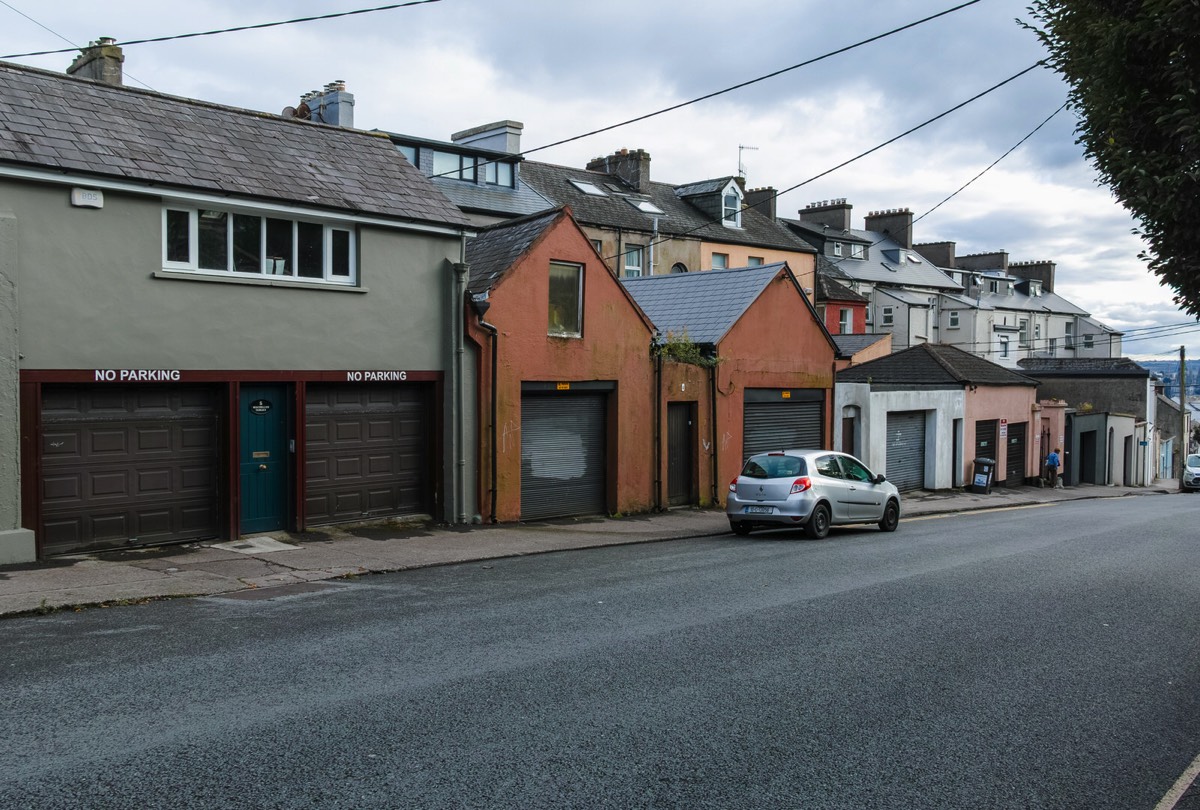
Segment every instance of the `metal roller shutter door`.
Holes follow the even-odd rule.
[[[212,387],[174,386],[73,386],[45,385],[42,390],[42,424],[40,440],[40,495],[43,553],[50,555],[79,551],[167,543],[218,536],[218,499],[217,394]]]
[[[790,449],[811,448],[822,449],[822,403],[817,401],[770,402],[746,402],[744,406],[743,437],[743,462],[753,454]]]
[[[521,442],[521,516],[522,520],[605,513],[607,509],[606,395],[601,394],[577,394],[553,396],[527,395],[522,395]]]
[[[1008,424],[1008,429],[1006,456],[1006,478],[1004,482],[1006,486],[1018,486],[1023,485],[1026,474],[1026,433],[1027,423]]]
[[[318,525],[365,518],[432,513],[432,487],[430,452],[434,422],[428,388],[421,385],[374,385],[310,384],[306,387],[305,474],[305,524]]]
[[[925,483],[926,434],[925,429],[926,415],[924,411],[889,413],[887,417],[886,476],[901,492],[924,488]]]

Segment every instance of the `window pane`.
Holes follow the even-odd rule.
[[[298,221],[297,226],[297,272],[300,277],[311,278],[324,278],[323,225]]]
[[[233,214],[233,250],[234,270],[238,272],[257,273],[262,273],[261,248],[261,221],[260,217]]]
[[[475,181],[475,158],[463,156],[462,159],[462,164],[461,179]]]
[[[294,275],[293,250],[293,221],[268,218],[266,222],[266,256],[265,269],[267,273],[275,275]]]
[[[460,159],[459,155],[438,151],[433,152],[433,170],[435,175],[440,176],[444,176],[458,178],[460,170]]]
[[[712,256],[711,265],[712,269],[726,269],[728,264],[728,255],[723,253],[713,253]]]
[[[486,162],[484,165],[484,180],[486,183],[493,184],[497,183],[497,176],[498,164],[494,162]]]
[[[190,263],[190,233],[190,215],[189,211],[167,210],[166,215],[166,260],[171,262]]]
[[[634,245],[628,245],[626,249],[624,267],[624,273],[626,277],[638,277],[642,275],[643,261],[643,247]]]
[[[331,233],[331,276],[348,278],[351,274],[350,269],[350,232],[334,229]]]
[[[412,165],[417,166],[417,150],[415,147],[404,145],[398,145],[397,149]]]
[[[223,212],[200,210],[198,220],[198,267],[203,269],[228,271],[228,214]]]
[[[549,322],[548,326],[550,334],[567,334],[576,335],[581,334],[580,323],[580,298],[581,268],[574,265],[551,263],[549,282]]]
[[[513,175],[513,165],[509,163],[500,163],[496,164],[497,172],[497,184],[510,187],[514,186]]]

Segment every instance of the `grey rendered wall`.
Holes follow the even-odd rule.
[[[1066,402],[1072,407],[1079,409],[1091,405],[1090,411],[1122,413],[1145,418],[1147,411],[1147,377],[1108,378],[1060,377],[1037,377],[1041,383],[1037,393],[1040,399],[1057,398]]]
[[[35,561],[36,555],[34,532],[21,528],[20,502],[21,503],[19,454],[19,348],[17,322],[18,265],[17,220],[10,214],[0,209],[0,565]]]
[[[446,370],[445,336],[453,262],[459,259],[459,239],[364,227],[358,244],[361,280],[368,293],[156,278],[152,275],[162,269],[161,202],[106,192],[103,210],[73,208],[68,204],[69,188],[0,184],[0,198],[8,199],[18,218],[23,278],[20,324],[24,369],[147,368],[196,369],[377,369]]]
[[[155,198],[105,191],[103,209],[72,208],[69,204],[70,187],[0,181],[0,201],[16,215],[20,245],[18,262],[23,280],[18,326],[21,337],[22,369],[332,370],[443,371],[446,386],[451,385],[453,264],[461,258],[461,237],[363,226],[357,245],[362,292],[323,288],[280,287],[207,280],[200,277],[155,277],[162,274],[162,202]],[[450,501],[457,461],[447,457],[443,465],[443,490]],[[445,519],[477,508],[471,503],[443,503]],[[445,425],[452,425],[452,391],[443,390]],[[463,402],[465,424],[474,425],[475,400],[469,397]],[[468,457],[463,471],[468,481],[474,478],[474,463]]]

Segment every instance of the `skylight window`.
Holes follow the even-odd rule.
[[[609,195],[593,183],[585,181],[571,179],[568,181],[580,191],[587,195],[605,197]]]
[[[913,252],[909,252],[905,255],[907,255],[908,260],[914,263],[919,264],[923,263],[923,259],[917,254]]]
[[[665,211],[649,200],[642,200],[627,198],[628,202],[640,211],[647,214],[660,215],[664,215]]]

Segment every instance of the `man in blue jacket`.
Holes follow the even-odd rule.
[[[1059,453],[1059,448],[1056,447],[1053,451],[1048,454],[1045,461],[1045,479],[1049,487],[1053,488],[1057,486],[1058,478],[1058,470],[1060,462]]]

